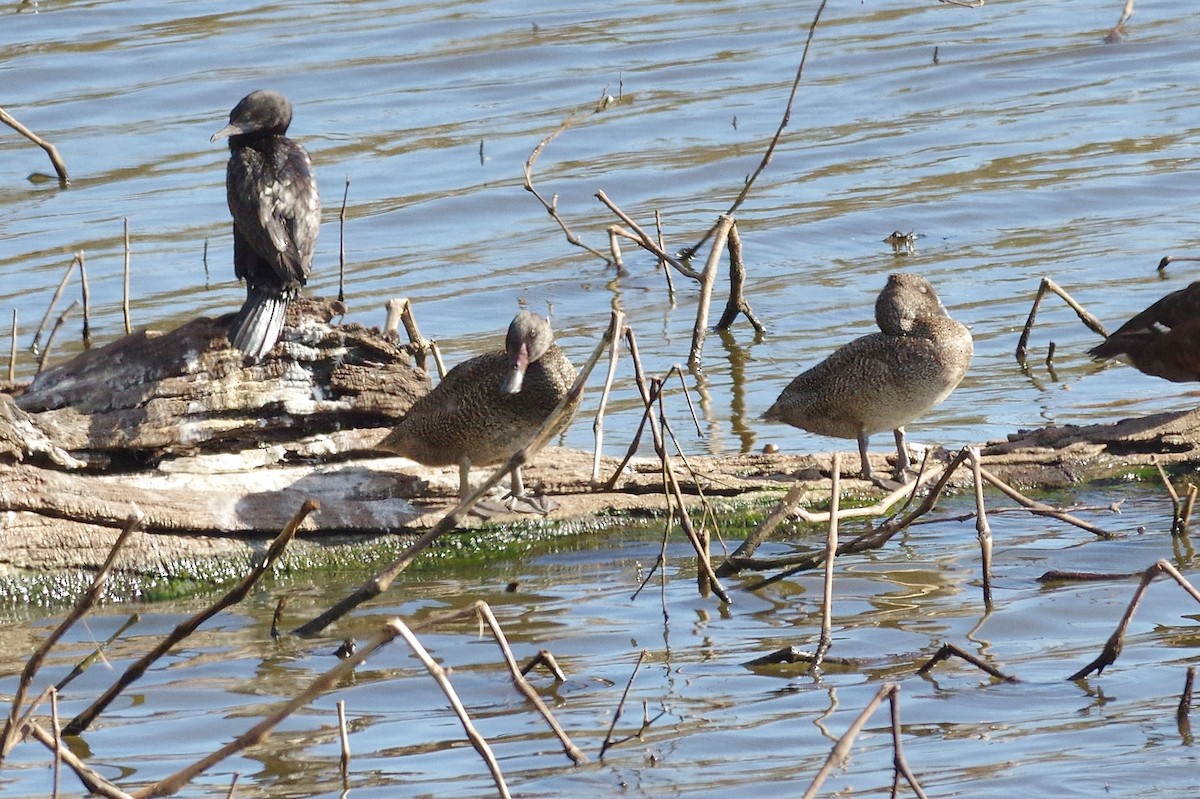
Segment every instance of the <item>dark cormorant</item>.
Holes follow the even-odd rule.
[[[254,361],[262,358],[274,345],[281,334],[287,302],[298,295],[309,274],[320,221],[320,200],[309,157],[304,148],[285,135],[292,118],[291,104],[285,97],[275,91],[257,90],[246,96],[232,110],[228,125],[212,136],[211,142],[228,136],[231,154],[227,168],[227,202],[233,221],[233,247],[235,275],[246,282],[247,298],[232,324],[229,335],[232,345]]]

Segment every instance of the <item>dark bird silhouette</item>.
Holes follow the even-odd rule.
[[[834,351],[827,359],[793,379],[763,416],[764,420],[785,423],[820,435],[857,440],[863,477],[874,480],[868,456],[869,435],[886,430],[893,430],[899,458],[897,473],[910,466],[903,427],[945,399],[963,378],[973,356],[973,341],[968,329],[948,315],[930,284],[920,276],[899,273],[891,275],[876,301],[875,316],[881,332],[860,337]]]
[[[459,469],[459,494],[461,499],[470,493],[469,467],[501,464],[526,444],[567,394],[576,377],[576,370],[555,342],[549,321],[537,314],[522,310],[512,321],[507,332],[505,350],[480,355],[456,365],[430,393],[419,399],[377,448],[432,466],[458,465]],[[526,498],[520,467],[511,475],[513,499]],[[561,421],[564,429],[570,421],[573,411]]]
[[[1098,360],[1117,359],[1125,361],[1143,373],[1176,382],[1200,381],[1200,280],[1184,288],[1166,295],[1129,320],[1087,354]]]
[[[212,136],[211,142],[228,136],[230,151],[226,181],[228,207],[233,219],[234,274],[246,283],[248,297],[230,327],[230,343],[252,360],[259,360],[276,344],[283,326],[287,303],[299,294],[308,277],[319,228],[321,207],[317,185],[306,149],[285,135],[292,118],[291,104],[282,94],[262,89],[245,96],[232,110],[228,125]]]

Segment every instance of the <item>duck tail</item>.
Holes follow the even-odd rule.
[[[254,361],[260,360],[272,349],[279,338],[284,324],[287,301],[285,297],[255,288],[249,288],[246,301],[234,319],[230,329],[229,335],[232,346]]]

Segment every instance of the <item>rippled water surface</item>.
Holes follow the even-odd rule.
[[[169,2],[8,4],[0,44],[5,108],[58,145],[74,178],[69,191],[25,178],[50,169],[42,152],[14,135],[0,136],[0,309],[19,308],[20,344],[27,345],[73,252],[86,255],[95,334],[102,342],[121,334],[122,219],[131,225],[134,324],[164,326],[236,308],[244,294],[233,278],[223,186],[224,148],[207,141],[239,97],[261,85],[284,90],[297,106],[292,134],[310,147],[327,207],[310,293],[336,294],[340,203],[349,179],[345,247],[350,318],[378,325],[387,297],[413,297],[424,332],[441,340],[451,363],[494,343],[520,302],[552,310],[560,337],[574,358],[585,358],[614,303],[626,310],[652,372],[686,360],[696,289],[683,279],[673,308],[652,259],[627,244],[625,275],[570,244],[522,184],[522,163],[568,117],[576,122],[540,152],[534,182],[586,244],[605,251],[612,215],[592,196],[600,189],[649,229],[658,210],[669,248],[695,243],[755,169],[781,117],[815,5],[762,2],[543,6],[494,1],[445,4],[370,2],[263,5]],[[694,450],[739,451],[774,440],[787,450],[827,450],[831,441],[756,421],[788,379],[838,345],[871,329],[871,305],[888,272],[903,269],[924,273],[976,336],[976,360],[964,384],[943,406],[912,426],[914,437],[956,445],[1047,422],[1069,423],[1189,405],[1189,391],[1115,367],[1097,369],[1082,353],[1095,339],[1057,300],[1048,305],[1033,339],[1033,374],[1022,374],[1011,355],[1040,276],[1051,275],[1111,326],[1192,277],[1185,262],[1158,276],[1152,268],[1164,253],[1185,254],[1197,240],[1194,179],[1200,20],[1185,0],[1145,2],[1120,45],[1101,41],[1119,13],[1112,2],[1003,2],[971,10],[925,0],[829,4],[787,130],[738,217],[747,259],[749,299],[768,330],[760,342],[745,323],[707,343],[703,374],[688,381],[707,392],[705,436],[687,443]],[[882,240],[893,230],[916,232],[916,252],[897,254]],[[78,346],[78,311],[57,344],[60,357]],[[616,415],[609,426],[615,439],[632,431],[632,414]],[[1056,372],[1039,364],[1051,339],[1057,343]],[[618,410],[633,405],[627,374],[616,399]],[[17,372],[28,378],[35,361],[23,352]],[[591,434],[581,423],[570,442],[585,445]],[[593,114],[605,94],[620,101]]]
[[[253,4],[178,2],[0,2],[0,105],[58,146],[73,176],[69,190],[26,177],[50,169],[42,151],[0,127],[0,345],[8,352],[10,307],[19,309],[19,378],[31,377],[36,362],[25,350],[73,253],[85,252],[96,340],[120,336],[124,218],[132,231],[133,323],[164,328],[238,307],[244,294],[232,274],[222,146],[208,143],[238,98],[260,86],[285,91],[297,109],[291,133],[311,150],[327,209],[309,294],[336,294],[340,204],[346,184],[346,287],[351,320],[379,325],[385,299],[406,295],[451,362],[493,345],[520,302],[552,311],[560,340],[577,361],[588,355],[614,304],[626,311],[651,372],[686,360],[697,289],[679,277],[673,306],[651,258],[626,245],[624,274],[571,244],[522,184],[522,166],[540,140],[574,119],[538,156],[533,180],[583,242],[604,251],[613,217],[593,196],[600,189],[650,230],[657,210],[670,249],[694,243],[752,174],[780,121],[816,3],[704,2],[578,4],[361,2]],[[745,323],[707,341],[703,372],[686,378],[701,394],[702,436],[676,425],[689,451],[739,452],[773,441],[789,452],[850,446],[756,421],[788,379],[871,327],[871,306],[889,271],[923,273],[976,338],[976,359],[963,385],[909,434],[952,447],[1036,425],[1104,420],[1194,405],[1195,393],[1118,366],[1094,367],[1083,353],[1096,339],[1056,300],[1041,312],[1028,374],[1011,355],[1041,275],[1051,275],[1111,327],[1194,276],[1186,261],[1156,275],[1162,255],[1200,252],[1195,166],[1200,118],[1200,18],[1189,0],[1142,0],[1122,43],[1102,42],[1121,10],[1116,0],[1007,0],[971,10],[926,0],[830,1],[817,34],[788,128],[738,216],[748,270],[748,299],[768,330],[760,341]],[[834,653],[868,663],[817,683],[794,671],[750,672],[742,662],[784,644],[813,645],[816,576],[755,593],[738,590],[728,611],[695,596],[685,552],[673,551],[668,588],[628,599],[657,546],[619,537],[460,574],[415,577],[337,631],[362,638],[389,613],[422,614],[482,597],[495,604],[522,660],[544,645],[566,663],[568,683],[538,687],[593,760],[639,651],[649,651],[618,730],[635,732],[643,711],[666,714],[599,764],[573,769],[500,671],[494,648],[468,624],[427,636],[493,745],[517,796],[800,795],[832,743],[886,677],[902,680],[907,754],[931,796],[1191,796],[1200,780],[1194,749],[1172,717],[1185,665],[1197,657],[1196,606],[1167,584],[1153,586],[1119,662],[1085,686],[1062,679],[1094,656],[1129,600],[1132,582],[1043,589],[1033,579],[1048,568],[1131,571],[1173,554],[1161,500],[1144,499],[1111,524],[1130,536],[1104,543],[1071,529],[1014,520],[998,531],[998,610],[979,631],[978,556],[969,522],[918,528],[902,545],[841,565]],[[268,743],[205,774],[185,796],[224,796],[232,772],[243,774],[238,796],[334,796],[340,793],[332,703],[345,698],[352,723],[352,796],[491,796],[491,781],[428,679],[399,643],[284,725]],[[213,625],[153,672],[80,746],[110,779],[141,785],[217,748],[330,663],[334,640],[271,643],[265,634],[276,595],[296,589],[317,608],[339,598],[347,585],[275,587]],[[886,723],[879,714],[825,795],[885,796],[891,778]],[[920,680],[911,669],[945,639],[972,647],[1025,680],[1017,686],[996,684],[958,663]],[[4,795],[47,795],[47,755],[26,743],[0,773]],[[189,608],[154,609],[111,659],[120,667]],[[3,691],[43,628],[24,619],[6,628]],[[631,377],[622,372],[607,440],[626,441],[636,423]],[[53,676],[124,618],[116,610],[76,631]],[[78,351],[78,312],[56,339],[56,358]],[[93,696],[112,676],[98,666],[75,685],[76,697]],[[882,240],[894,230],[916,233],[915,249],[898,253]],[[567,443],[587,446],[590,425],[577,423]],[[1058,347],[1053,371],[1039,363],[1052,339]]]

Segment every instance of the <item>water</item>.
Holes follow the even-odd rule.
[[[1134,592],[1135,580],[1042,586],[1035,579],[1049,569],[1116,571],[1141,569],[1162,556],[1187,565],[1172,554],[1166,501],[1159,493],[1131,492],[1120,516],[1107,511],[1102,494],[1077,498],[1100,509],[1079,513],[1124,536],[1108,542],[1058,523],[1038,524],[1018,515],[993,515],[995,612],[984,614],[973,523],[946,519],[913,528],[879,551],[840,559],[836,575],[832,655],[860,660],[856,668],[828,668],[816,682],[800,667],[747,667],[746,662],[788,645],[812,650],[820,623],[821,572],[805,573],[753,593],[746,590],[754,574],[725,581],[735,600],[727,609],[696,594],[694,561],[683,544],[670,545],[665,578],[648,574],[660,549],[652,534],[621,531],[539,546],[517,558],[476,567],[409,572],[392,591],[357,610],[320,639],[272,641],[267,633],[276,600],[290,597],[283,625],[297,625],[347,594],[363,575],[333,576],[316,587],[302,576],[267,581],[246,603],[214,619],[145,676],[72,746],[105,775],[130,788],[166,776],[235,738],[337,661],[332,653],[343,636],[364,641],[396,613],[412,624],[481,598],[492,606],[520,664],[547,648],[568,675],[560,686],[539,670],[530,680],[590,763],[573,768],[537,714],[511,687],[498,650],[471,620],[420,633],[492,747],[514,796],[721,796],[733,789],[769,796],[801,796],[833,744],[886,680],[899,682],[906,757],[931,797],[1011,797],[1016,789],[1033,796],[1194,797],[1198,762],[1193,740],[1180,734],[1173,715],[1185,672],[1200,645],[1195,604],[1168,579],[1155,581],[1135,616],[1119,661],[1083,684],[1065,678],[1097,656]],[[350,734],[350,796],[495,796],[491,780],[438,689],[401,641],[372,656],[353,676],[286,720],[269,740],[210,769],[179,795],[222,796],[236,772],[237,797],[339,796],[335,703],[345,700]],[[62,715],[76,713],[161,635],[208,599],[140,608],[145,618],[110,649],[108,666],[95,665],[63,693]],[[892,776],[887,711],[881,708],[866,726],[846,767],[835,771],[821,795],[884,796]],[[108,606],[74,629],[50,659],[38,684],[56,681],[136,608]],[[36,743],[20,745],[0,771],[0,788],[7,797],[48,795],[50,754]],[[0,691],[11,693],[26,650],[56,622],[5,624]],[[1021,681],[998,682],[953,659],[923,678],[913,672],[944,642],[956,643]],[[641,652],[646,653],[613,738],[635,734],[646,712],[653,721],[642,735],[597,755]],[[785,529],[763,555],[821,546],[819,534]],[[951,499],[943,513],[956,516],[970,503]],[[77,795],[74,777],[66,777],[67,795]]]
[[[134,324],[165,327],[239,306],[222,187],[225,149],[207,142],[238,98],[259,85],[279,88],[296,103],[293,132],[313,153],[327,208],[310,293],[336,293],[339,209],[347,177],[347,290],[352,320],[379,325],[387,297],[411,296],[425,333],[441,340],[450,363],[495,344],[519,302],[552,310],[561,340],[576,360],[587,356],[614,303],[626,311],[652,373],[686,360],[696,288],[681,279],[678,305],[670,307],[651,258],[626,245],[628,273],[619,278],[598,259],[571,245],[522,184],[522,165],[537,143],[573,114],[577,122],[545,148],[534,181],[586,243],[604,250],[612,217],[592,196],[600,189],[651,230],[658,209],[671,249],[695,243],[757,165],[780,119],[814,8],[774,2],[549,7],[540,11],[498,0],[466,4],[355,3],[264,5],[122,2],[9,5],[0,42],[6,109],[58,145],[74,177],[71,190],[25,181],[30,172],[50,170],[42,151],[11,134],[0,139],[0,309],[20,308],[20,345],[27,345],[73,252],[86,254],[96,338],[107,342],[121,333],[122,219],[131,224]],[[891,270],[925,274],[976,336],[976,362],[960,390],[913,429],[913,437],[952,445],[999,438],[1017,427],[1104,420],[1191,404],[1188,391],[1118,368],[1096,369],[1082,353],[1095,339],[1057,299],[1047,305],[1032,341],[1033,374],[1021,373],[1011,355],[1040,276],[1051,275],[1111,326],[1190,279],[1186,263],[1157,276],[1152,268],[1163,254],[1189,252],[1197,210],[1192,184],[1200,24],[1183,0],[1139,7],[1127,41],[1113,46],[1100,41],[1117,16],[1110,1],[1057,5],[1015,1],[971,9],[897,0],[871,4],[831,4],[818,32],[789,128],[738,218],[749,268],[749,299],[769,331],[760,342],[742,321],[727,339],[711,336],[692,388],[706,389],[704,436],[685,441],[690,450],[719,453],[754,449],[771,440],[792,451],[828,450],[832,441],[756,421],[788,379],[840,344],[871,329],[872,300]],[[915,253],[897,254],[883,240],[894,229],[918,234]],[[629,438],[636,416],[626,412],[609,420],[610,441]],[[78,349],[78,312],[58,341],[59,357]],[[635,404],[627,367],[614,404],[619,412]],[[1051,339],[1059,346],[1053,375],[1039,363]],[[567,442],[585,447],[589,426],[576,425]],[[591,113],[605,92],[622,100],[601,113]],[[28,379],[35,361],[23,355],[17,371]]]
[[[450,363],[494,344],[520,302],[552,310],[561,341],[577,361],[589,353],[614,304],[626,311],[651,372],[686,360],[696,291],[683,280],[673,308],[650,258],[627,246],[624,276],[571,245],[522,185],[522,166],[537,143],[573,114],[577,121],[541,152],[534,181],[583,240],[603,250],[611,217],[592,196],[600,189],[649,229],[660,210],[669,248],[691,245],[736,195],[778,126],[815,4],[710,2],[579,4],[353,2],[257,5],[181,2],[52,2],[0,5],[0,80],[5,108],[58,146],[74,178],[69,191],[25,178],[50,169],[41,150],[0,131],[0,345],[8,350],[8,308],[18,308],[24,348],[74,252],[86,253],[96,340],[121,334],[122,219],[132,228],[134,324],[167,327],[239,306],[223,192],[225,149],[208,141],[239,97],[264,85],[286,92],[297,107],[292,133],[311,150],[327,207],[310,294],[337,293],[338,211],[348,177],[346,252],[350,320],[378,325],[387,298],[412,297],[424,332],[439,339]],[[829,3],[783,140],[738,217],[749,270],[748,298],[768,329],[759,342],[744,322],[705,346],[701,436],[675,425],[689,451],[738,452],[775,440],[786,451],[822,451],[841,444],[756,420],[791,376],[871,327],[871,303],[891,270],[923,273],[976,336],[976,361],[963,385],[909,434],[954,447],[1040,424],[1088,422],[1191,406],[1194,393],[1121,367],[1095,368],[1083,353],[1096,339],[1053,299],[1038,318],[1029,375],[1011,357],[1040,276],[1050,274],[1111,327],[1191,278],[1186,262],[1156,275],[1160,256],[1198,250],[1194,180],[1200,19],[1186,0],[1140,3],[1124,43],[1101,43],[1120,10],[1112,0],[1052,4],[1017,0],[966,10],[923,0]],[[592,761],[639,651],[650,651],[620,730],[635,730],[643,702],[668,714],[598,764],[573,769],[510,686],[472,623],[424,638],[448,666],[519,796],[718,796],[736,787],[771,795],[800,795],[837,736],[885,679],[902,680],[907,755],[932,796],[1081,795],[1193,797],[1196,754],[1172,720],[1184,666],[1195,659],[1194,606],[1166,582],[1153,586],[1118,663],[1083,688],[1063,679],[1096,655],[1129,599],[1132,583],[1040,589],[1032,580],[1048,568],[1132,570],[1171,555],[1161,498],[1126,510],[1120,529],[1149,531],[1110,543],[1016,517],[997,530],[998,609],[973,640],[1024,683],[997,686],[962,664],[944,665],[927,681],[911,670],[943,641],[968,643],[981,615],[972,529],[953,522],[841,565],[835,654],[870,659],[867,667],[813,683],[797,671],[751,672],[740,664],[783,644],[812,645],[817,577],[805,577],[754,595],[737,589],[728,613],[694,595],[685,554],[673,548],[668,589],[628,600],[656,546],[619,537],[462,573],[413,577],[337,630],[360,638],[393,611],[413,617],[480,597],[494,603],[521,659],[548,645],[572,675],[564,687],[537,684]],[[233,738],[330,662],[335,640],[270,643],[266,631],[275,597],[291,588],[297,617],[339,598],[347,584],[275,586],[221,619],[149,675],[83,741],[105,775],[137,785],[164,775]],[[286,722],[268,743],[205,774],[184,795],[224,796],[232,772],[243,774],[237,796],[333,796],[340,793],[332,703],[346,698],[353,726],[352,796],[490,796],[491,783],[427,678],[397,643],[344,686]],[[824,792],[882,796],[891,780],[884,716],[877,716],[851,762]],[[26,743],[0,771],[5,796],[47,795],[46,752]],[[46,625],[34,616],[6,625],[3,692]],[[192,607],[158,607],[111,656],[119,668]],[[123,619],[123,608],[95,615],[50,666],[52,678]],[[606,433],[618,448],[637,424],[630,376],[623,370]],[[112,678],[95,668],[63,699],[69,713]],[[918,234],[915,252],[897,254],[883,240],[894,229]],[[58,358],[78,350],[78,313],[57,340]],[[1059,348],[1053,373],[1038,362],[1051,339]],[[567,443],[587,446],[588,424],[576,424]],[[22,351],[18,375],[29,378],[34,360]],[[591,114],[604,93],[621,101]]]

